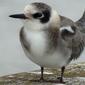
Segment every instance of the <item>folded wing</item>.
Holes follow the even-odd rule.
[[[84,49],[85,43],[85,38],[84,40],[85,36],[84,38],[85,34],[81,32],[81,31],[76,24],[76,23],[69,19],[65,17],[61,16],[61,28],[60,29],[64,28],[63,27],[67,29],[63,29],[61,32],[61,36],[63,40],[67,43],[67,47],[71,49],[72,51],[72,53],[68,61],[69,62],[74,59],[75,60],[76,59],[80,56]],[[69,26],[70,28],[71,30],[69,30]],[[74,31],[71,31],[72,29]]]

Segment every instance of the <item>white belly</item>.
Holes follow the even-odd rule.
[[[71,52],[68,53],[67,56],[65,56],[60,52],[54,52],[53,54],[45,56],[41,56],[37,55],[39,56],[34,56],[30,55],[28,51],[26,49],[25,52],[27,56],[28,58],[29,56],[29,59],[40,66],[44,67],[55,68],[65,66],[68,64],[68,60],[70,56]]]
[[[36,32],[27,32],[26,38],[31,45],[31,49],[30,47],[31,51],[31,52],[30,56],[29,53],[23,46],[25,52],[28,58],[29,56],[29,59],[30,59],[35,63],[41,66],[46,67],[55,67],[53,68],[60,67],[68,65],[67,64],[68,58],[70,57],[71,53],[71,51],[67,49],[62,48],[64,49],[59,49],[59,48],[54,51],[54,52],[50,54],[46,54],[45,51],[46,53],[46,49],[48,45],[46,38],[46,37],[43,32],[38,33]],[[66,53],[63,51],[66,50]]]

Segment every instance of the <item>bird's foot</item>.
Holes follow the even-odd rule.
[[[65,84],[65,82],[64,82],[62,77],[58,77],[56,78],[60,81],[58,82]]]
[[[32,80],[29,81],[36,82],[42,82],[40,83],[44,82],[57,83],[65,84],[65,83],[61,77],[58,77],[57,80],[45,80],[45,79],[41,77],[40,79]]]

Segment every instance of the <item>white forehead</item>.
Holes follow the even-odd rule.
[[[34,6],[30,4],[30,5],[25,6],[24,11],[25,14],[30,13],[35,13],[37,11],[35,7],[36,6]]]

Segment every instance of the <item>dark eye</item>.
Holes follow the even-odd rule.
[[[41,13],[36,13],[32,15],[34,16],[33,17],[37,19],[38,18],[42,18],[43,16],[43,14]]]

